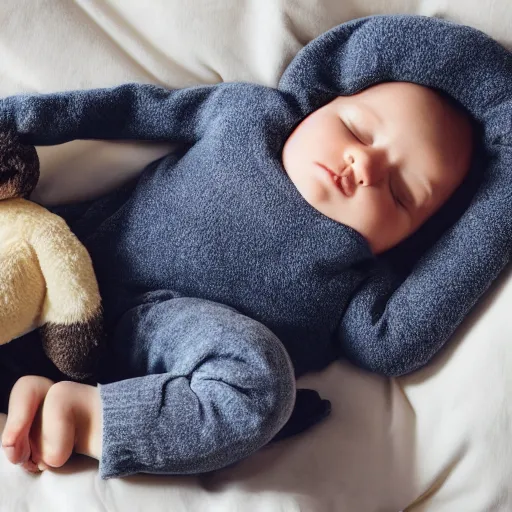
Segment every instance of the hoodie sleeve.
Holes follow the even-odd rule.
[[[200,138],[216,116],[223,112],[228,94],[225,93],[235,84],[221,84],[170,90],[155,85],[134,83],[109,88],[63,92],[47,94],[32,94],[11,96],[0,101],[0,119],[3,125],[15,130],[20,136],[23,143],[35,145],[53,145],[77,139],[125,139],[156,140],[189,143],[193,143]]]
[[[443,346],[509,260],[509,255],[493,251],[496,257],[488,268],[488,274],[478,273],[478,262],[461,270],[459,258],[446,258],[443,250],[435,250],[421,261],[404,281],[390,270],[377,269],[355,292],[341,320],[338,336],[342,355],[358,366],[377,373],[389,376],[398,376],[409,373],[425,365]],[[490,237],[482,237],[482,247],[492,244]],[[478,247],[473,246],[473,255],[478,256]]]

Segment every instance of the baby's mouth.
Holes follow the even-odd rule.
[[[351,186],[350,185],[350,180],[348,176],[342,176],[334,175],[333,178],[334,181],[345,195],[349,197],[353,195],[353,191]]]
[[[349,197],[353,195],[353,189],[350,185],[350,180],[348,176],[341,176],[337,174],[328,167],[320,163],[316,163],[330,174],[332,178],[334,183],[338,188],[345,196]]]

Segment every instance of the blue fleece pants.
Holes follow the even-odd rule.
[[[206,472],[224,467],[249,455],[269,442],[280,430],[290,417],[295,402],[295,375],[289,356],[278,338],[262,324],[242,315],[230,307],[204,300],[189,298],[173,298],[163,301],[147,302],[129,309],[122,317],[109,344],[101,372],[107,377],[99,387],[103,406],[103,446],[100,468],[101,478],[117,477],[137,473],[187,474]]]

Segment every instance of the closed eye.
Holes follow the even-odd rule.
[[[359,142],[364,145],[371,145],[371,142],[368,142],[364,136],[352,125],[347,123],[342,120],[342,122],[344,125]]]
[[[372,133],[368,131],[368,127],[363,122],[359,122],[354,125],[351,119],[348,119],[348,123],[344,123],[348,128],[355,138],[364,145],[370,146],[373,145],[373,137]],[[361,125],[365,126],[364,130],[361,130],[360,127]]]
[[[367,146],[371,145],[371,141],[368,141],[367,138],[362,135],[359,131],[352,129],[351,130],[351,131],[357,140],[362,144]]]
[[[399,194],[397,194],[391,184],[391,180],[389,180],[389,186],[390,192],[396,204],[402,208],[407,210],[405,203],[400,198]]]

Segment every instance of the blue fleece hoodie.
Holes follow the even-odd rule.
[[[510,200],[512,156],[511,137],[512,60],[509,53],[479,31],[439,20],[410,16],[370,17],[341,25],[306,46],[287,69],[277,89],[236,82],[171,91],[154,85],[132,84],[106,89],[11,97],[0,102],[2,121],[19,132],[24,142],[36,145],[55,144],[75,139],[130,139],[163,140],[181,143],[181,151],[149,166],[138,182],[95,202],[72,227],[92,255],[102,292],[108,329],[112,331],[123,312],[146,299],[171,294],[203,298],[226,304],[268,326],[284,343],[299,374],[321,368],[342,354],[367,369],[391,375],[407,373],[425,364],[439,349],[510,258],[512,225]],[[482,186],[467,212],[427,253],[405,279],[397,280],[395,275],[377,264],[365,240],[355,231],[320,214],[302,198],[283,170],[280,151],[294,127],[309,113],[341,94],[352,94],[375,83],[392,80],[410,81],[441,89],[459,101],[482,127],[484,145],[488,154]]]

